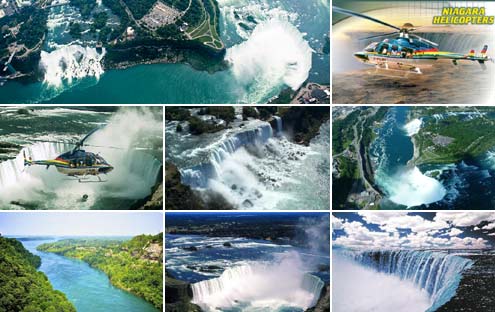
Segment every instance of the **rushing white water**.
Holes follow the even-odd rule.
[[[279,116],[275,116],[273,117],[276,121],[277,128],[276,129],[277,135],[280,135],[281,134],[283,130],[282,124],[282,120]]]
[[[30,205],[38,208],[63,209],[84,209],[93,208],[96,203],[98,208],[105,208],[98,205],[98,201],[103,198],[141,199],[151,193],[151,189],[156,182],[162,164],[160,160],[146,152],[133,149],[133,145],[137,142],[157,134],[161,134],[161,122],[153,118],[152,113],[144,109],[124,109],[112,116],[105,128],[94,133],[86,143],[101,146],[114,146],[120,149],[106,148],[84,147],[88,151],[99,153],[115,168],[112,172],[102,177],[105,183],[80,183],[75,179],[71,179],[58,172],[53,166],[49,168],[38,166],[24,167],[23,158],[23,153],[34,160],[54,159],[63,152],[70,151],[74,146],[73,144],[53,143],[36,143],[23,149],[15,159],[7,160],[0,163],[0,206],[8,208],[12,201]],[[80,201],[83,195],[88,195],[87,201]]]
[[[42,51],[41,56],[40,65],[45,73],[44,78],[44,82],[49,85],[55,87],[61,87],[64,82],[71,83],[75,80],[90,76],[94,76],[97,80],[104,72],[101,60],[103,59],[105,52],[98,53],[96,48],[87,47],[83,47],[79,45],[69,45],[67,46],[63,46],[51,52]]]
[[[427,205],[439,201],[445,196],[447,192],[444,186],[437,180],[423,174],[417,166],[412,168],[405,168],[405,170],[398,172],[395,176],[391,178],[389,183],[386,188],[389,193],[389,198],[395,203],[409,207],[419,206],[423,204]]]
[[[416,118],[405,125],[404,128],[408,136],[412,136],[418,133],[419,133],[420,130],[422,125],[422,120]]]
[[[382,250],[375,251],[347,252],[345,256],[364,266],[375,270],[381,273],[398,277],[402,280],[412,284],[417,288],[427,293],[429,298],[430,304],[427,311],[434,311],[453,297],[459,284],[463,271],[472,265],[472,261],[458,256],[440,252],[405,250]]]
[[[167,146],[168,156],[180,169],[182,182],[200,191],[206,195],[211,191],[221,195],[234,207],[238,209],[302,209],[306,208],[321,209],[327,205],[329,192],[328,179],[329,174],[328,167],[329,123],[322,124],[320,134],[312,140],[310,146],[306,146],[293,143],[278,129],[282,129],[282,121],[273,122],[273,127],[267,122],[256,120],[237,122],[228,129],[212,134],[197,136],[186,135],[182,132],[176,132],[177,123],[171,121],[167,126]],[[187,123],[183,123],[182,128],[187,127]]]
[[[301,270],[304,266],[297,253],[290,253],[278,262],[269,264],[265,262],[251,262],[247,264],[226,269],[220,277],[199,282],[192,285],[193,295],[193,303],[198,304],[204,311],[217,311],[217,309],[241,308],[246,309],[253,308],[257,311],[276,311],[285,307],[299,308],[305,310],[316,305],[324,285],[322,280]]]
[[[221,176],[221,172],[226,168],[222,164],[227,158],[243,147],[250,145],[265,144],[273,135],[273,131],[269,123],[262,123],[258,126],[250,127],[249,129],[241,131],[233,135],[226,134],[219,142],[217,142],[205,148],[209,150],[209,162],[201,164],[192,168],[181,170],[182,182],[196,188],[205,188],[211,178],[215,178]],[[199,149],[192,153],[198,153]]]
[[[232,47],[227,50],[226,60],[232,64],[232,70],[237,80],[242,84],[257,91],[253,96],[260,96],[265,95],[275,87],[284,84],[295,90],[297,90],[308,77],[312,62],[312,49],[297,28],[288,22],[273,19],[257,25],[248,40]],[[256,102],[256,98],[248,99],[252,102]]]
[[[333,266],[332,277],[333,286],[331,300],[333,311],[338,312],[361,312],[365,311],[382,312],[425,312],[431,304],[427,293],[415,287],[413,283],[408,281],[403,281],[399,277],[379,272],[338,256],[334,256],[332,262]]]

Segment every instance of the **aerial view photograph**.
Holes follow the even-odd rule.
[[[495,303],[495,212],[460,212],[456,211],[440,212],[429,212],[363,211],[334,213],[331,217],[332,231],[332,312],[361,312],[370,311],[393,312],[436,312],[491,311]]]
[[[480,210],[495,209],[495,108],[490,106],[383,106],[365,107],[340,106],[332,108],[332,130],[333,160],[332,169],[333,209],[443,209]]]
[[[5,311],[105,312],[110,311],[135,312],[157,312],[163,310],[163,213],[157,212],[0,212],[0,310]]]
[[[30,106],[28,107],[0,107],[0,209],[23,210],[62,209],[66,210],[79,209],[163,209],[163,107],[119,107],[115,106],[79,107]]]
[[[495,100],[495,65],[493,61],[495,43],[494,30],[495,3],[487,1],[370,1],[334,0],[332,10],[332,103],[337,104],[490,104]]]
[[[206,107],[165,107],[165,158],[165,209],[186,210],[230,210],[234,209],[307,210],[328,210],[330,202],[330,107],[316,106],[255,106],[210,106]]]
[[[296,312],[329,311],[330,299],[329,274],[330,268],[330,227],[329,213],[309,212],[245,212],[166,212],[165,252],[166,256],[165,297],[166,302],[165,311],[251,311]]]
[[[121,104],[125,103],[180,104],[237,103],[330,103],[330,0],[108,0],[2,0],[0,4],[0,103]]]

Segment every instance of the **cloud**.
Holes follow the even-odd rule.
[[[450,232],[446,233],[450,236],[453,237],[453,236],[457,236],[462,233],[463,233],[463,231],[456,228],[452,228]]]
[[[495,212],[463,212],[450,211],[446,212],[437,212],[434,220],[440,222],[445,222],[450,223],[454,226],[463,227],[476,226],[483,222],[491,222],[495,221]]]
[[[367,223],[379,225],[382,230],[389,232],[396,232],[400,229],[407,229],[416,233],[426,231],[437,232],[438,230],[445,229],[450,227],[448,223],[442,220],[434,221],[429,221],[418,215],[409,215],[408,212],[366,212],[357,212]]]
[[[341,220],[333,215],[331,215],[331,222],[332,230],[339,230],[343,229],[343,225],[342,220]]]
[[[412,215],[407,212],[356,212],[357,218],[342,219],[332,215],[332,223],[335,229],[343,230],[344,234],[336,234],[333,241],[333,245],[357,249],[396,249],[400,248],[413,249],[482,249],[490,247],[490,242],[483,238],[467,237],[462,228],[486,222],[486,218],[472,217],[467,221],[461,219],[462,215],[457,213],[451,216],[440,214],[439,218],[434,217],[432,221],[420,215]],[[491,229],[495,228],[495,223],[491,223],[482,228]],[[493,217],[494,213],[484,214],[484,217]],[[455,224],[463,224],[463,226],[456,227]]]

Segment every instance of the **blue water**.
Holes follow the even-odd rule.
[[[475,159],[467,159],[459,163],[435,164],[424,164],[417,166],[423,176],[415,175],[404,175],[400,178],[400,174],[408,170],[412,170],[413,166],[408,166],[408,161],[413,158],[413,144],[411,138],[407,134],[404,128],[408,121],[407,115],[410,107],[397,106],[391,108],[380,126],[375,130],[377,137],[370,147],[370,154],[375,163],[375,181],[388,197],[398,192],[400,186],[405,183],[414,183],[417,178],[428,183],[428,177],[434,177],[441,185],[436,185],[437,189],[444,188],[445,196],[437,201],[420,207],[428,209],[493,209],[495,205],[495,151],[488,152]],[[381,209],[397,209],[402,207],[386,198],[381,203]],[[457,113],[460,122],[480,117],[472,113]],[[423,123],[434,122],[447,116],[437,115],[435,116],[422,116]],[[419,190],[414,193],[419,197],[424,197],[426,201],[429,196]],[[494,113],[487,113],[484,118],[495,119]],[[408,194],[402,191],[404,197]]]
[[[10,81],[0,88],[0,103],[59,103],[88,104],[163,103],[186,104],[209,103],[262,103],[277,95],[286,87],[282,81],[271,81],[258,85],[256,79],[247,85],[239,81],[230,69],[212,74],[202,71],[198,71],[185,64],[153,64],[151,65],[142,65],[120,70],[107,70],[98,80],[93,77],[87,77],[56,88],[40,82],[21,83],[17,81]],[[259,22],[275,18],[286,21],[286,17],[273,15],[273,9],[280,10],[283,14],[290,15],[289,22],[295,26],[299,32],[306,34],[304,38],[313,50],[309,81],[325,84],[330,83],[330,56],[321,53],[325,36],[329,34],[330,26],[330,12],[329,1],[322,0],[300,1],[284,0],[280,1],[268,0],[252,0],[247,3],[243,0],[236,1],[219,1],[222,13],[220,17],[220,36],[228,48],[247,40],[247,36],[241,36],[236,29],[236,22],[225,11],[233,7],[237,10],[247,10],[246,14],[253,14]],[[50,32],[48,40],[57,44],[67,44],[66,32],[62,31],[68,26],[68,22]],[[74,11],[67,9],[65,17],[67,21]],[[92,43],[85,42],[82,44],[91,46]],[[268,66],[257,70],[265,70]],[[52,9],[58,12],[60,8]],[[71,17],[77,19],[77,14]],[[53,49],[45,47],[48,51]]]
[[[410,108],[403,106],[398,106],[390,109],[381,127],[376,130],[377,137],[371,147],[371,154],[379,159],[379,170],[388,175],[395,174],[398,168],[406,165],[409,160],[413,157],[413,145],[410,137],[407,136],[403,128],[407,121],[407,115]]]
[[[37,251],[36,248],[39,245],[56,241],[57,239],[50,240],[21,240],[25,248],[32,253],[41,257],[42,264],[39,270],[45,274],[55,289],[64,293],[67,297],[75,306],[78,312],[106,312],[110,311],[129,312],[154,312],[159,311],[142,299],[135,296],[129,293],[112,286],[107,276],[102,272],[92,268],[83,261],[67,258],[51,253]]]
[[[329,271],[317,272],[316,268],[320,265],[329,265],[329,258],[328,253],[321,253],[311,250],[292,246],[288,244],[278,244],[268,241],[243,238],[221,237],[210,237],[195,235],[179,235],[167,234],[165,243],[166,251],[166,265],[167,269],[175,278],[193,283],[209,279],[220,276],[226,268],[244,264],[249,261],[273,261],[277,255],[294,251],[298,253],[305,264],[307,271],[318,277],[328,284],[330,279]],[[197,247],[199,251],[187,251],[182,248],[192,246]],[[222,246],[224,242],[229,242],[235,247],[231,248]],[[206,268],[210,266],[211,272],[207,272],[201,271],[201,267]],[[219,268],[214,270],[213,266]]]

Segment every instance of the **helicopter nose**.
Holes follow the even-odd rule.
[[[114,169],[114,167],[110,165],[103,167],[99,169],[100,174],[101,173],[105,173],[104,174],[108,173]]]
[[[368,60],[369,60],[367,55],[366,54],[366,53],[359,51],[361,52],[358,52],[354,53],[354,57],[358,59],[359,61],[364,62],[368,62]]]

